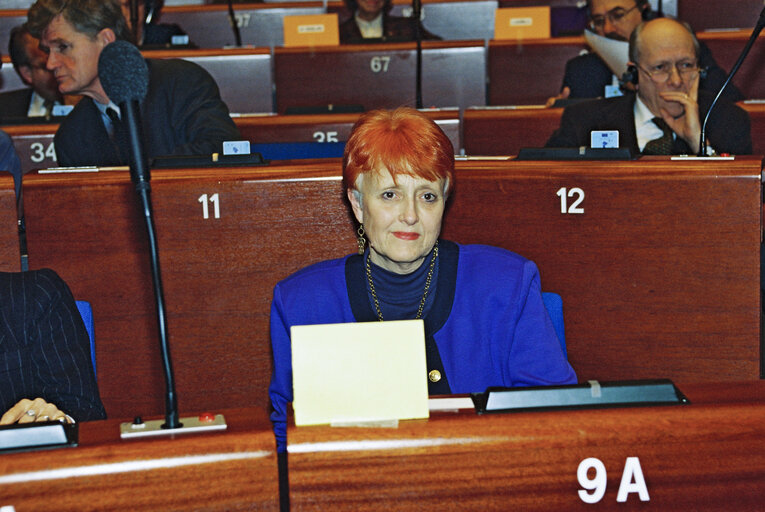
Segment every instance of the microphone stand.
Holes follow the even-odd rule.
[[[139,32],[138,19],[138,2],[144,0],[131,0],[130,5],[130,14],[131,30],[135,41],[135,45],[140,46],[141,42],[138,36]]]
[[[233,0],[227,0],[229,19],[231,24],[235,39],[235,45],[241,48],[242,44],[240,32],[233,8]]]
[[[712,110],[717,103],[722,94],[740,68],[743,62],[759,35],[765,25],[765,8],[763,7],[756,25],[753,30],[752,34],[741,54],[731,70],[727,78],[712,102],[706,114],[702,125],[700,137],[699,154],[700,157],[707,156],[706,127]]]
[[[167,329],[167,323],[160,269],[159,254],[151,201],[150,173],[145,153],[140,145],[143,140],[139,118],[138,100],[121,103],[120,108],[126,117],[132,159],[130,168],[132,181],[138,194],[147,228],[150,252],[150,258],[156,304],[157,308],[160,345],[166,388],[165,402],[166,409],[165,422],[162,426],[163,429],[175,429],[184,426],[179,420],[177,401]]]
[[[421,6],[421,0],[413,0],[413,16],[412,21],[414,30],[416,45],[416,109],[423,109],[422,92],[422,36],[420,28]]]

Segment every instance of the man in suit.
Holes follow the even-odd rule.
[[[130,159],[129,143],[121,134],[125,132],[118,106],[111,101],[102,87],[98,72],[98,60],[102,50],[109,44],[119,39],[129,41],[131,37],[118,0],[38,0],[28,11],[29,32],[40,36],[42,48],[48,52],[47,68],[54,72],[61,93],[85,96],[61,124],[54,139],[58,161],[61,166],[103,166],[128,164]],[[147,60],[149,71],[148,93],[141,105],[143,135],[149,159],[165,155],[207,155],[222,151],[222,143],[227,140],[240,140],[241,136],[231,118],[212,77],[200,67],[187,61],[169,59],[165,60]]]
[[[581,99],[607,97],[606,90],[608,86],[618,91],[619,81],[605,62],[594,51],[575,57],[567,62],[560,94],[548,100],[548,106],[553,105],[556,99]],[[587,0],[587,6],[590,19],[589,29],[598,35],[621,41],[628,41],[631,33],[643,20],[650,20],[656,18],[647,0]],[[728,75],[717,65],[708,47],[700,44],[699,65],[707,71],[700,83],[700,89],[716,93],[720,88]],[[744,99],[739,90],[731,84],[724,93],[726,98],[732,101],[739,101]]]
[[[388,14],[392,7],[392,0],[345,0],[346,7],[353,15],[339,25],[339,39],[342,44],[357,44],[371,41],[412,41],[416,39],[415,31],[412,19],[394,16]],[[439,40],[439,37],[427,31],[418,20],[421,40]]]
[[[619,134],[619,146],[628,148],[635,154],[698,154],[700,147],[701,125],[713,99],[712,95],[699,90],[699,47],[694,35],[684,24],[668,18],[660,18],[638,25],[630,39],[630,69],[637,93],[615,98],[593,100],[569,106],[564,110],[560,127],[547,142],[547,147],[577,147],[590,145],[590,135],[593,130],[617,130]],[[708,147],[720,153],[751,154],[752,147],[748,114],[737,106],[724,100],[719,102],[710,116],[707,132]]]
[[[89,338],[69,288],[57,274],[49,269],[16,273],[0,272],[0,415],[0,425],[53,420],[69,421],[73,419],[78,421],[102,419],[106,416],[99,394],[91,360]]]
[[[30,34],[25,25],[13,27],[10,34],[9,43],[9,54],[15,70],[23,82],[28,88],[11,91],[0,94],[0,117],[5,118],[43,117],[50,118],[53,106],[63,104],[63,98],[59,91],[54,75],[46,67],[47,55],[39,49],[39,41]]]

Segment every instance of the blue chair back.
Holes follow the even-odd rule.
[[[564,356],[567,358],[567,353],[565,337],[562,300],[561,296],[555,293],[549,292],[542,292],[542,298],[551,320],[558,339],[559,339]]]
[[[291,142],[289,143],[252,143],[250,149],[252,153],[260,153],[264,159],[273,160],[308,159],[321,158],[339,158],[343,156],[345,142],[326,142],[322,143],[316,142]]]
[[[85,301],[81,301],[77,300],[76,304],[82,318],[89,337],[92,363],[94,371],[94,375],[96,375],[96,359],[94,333],[94,321],[92,312],[92,308],[89,302]]]

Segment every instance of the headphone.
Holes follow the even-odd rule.
[[[636,85],[638,84],[638,68],[634,65],[629,65],[626,70],[622,75],[620,82],[621,86],[622,85],[629,83]],[[699,69],[699,77],[702,81],[707,78],[707,67],[703,67]]]

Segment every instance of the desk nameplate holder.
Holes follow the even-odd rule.
[[[136,422],[123,422],[120,426],[120,437],[124,439],[131,438],[205,432],[210,431],[220,431],[228,429],[223,414],[217,414],[207,419],[203,419],[201,416],[180,418],[181,428],[168,429],[162,428],[166,419],[149,420],[138,423]]]
[[[53,421],[18,424],[0,426],[0,454],[13,452],[52,449],[64,447],[73,447],[78,445],[78,425]]]
[[[491,387],[483,393],[472,393],[471,397],[479,414],[499,412],[518,412],[538,410],[642,406],[665,405],[677,405],[690,403],[680,390],[668,379],[621,381],[607,382],[589,381],[588,383],[562,386],[546,386],[511,388]]]

